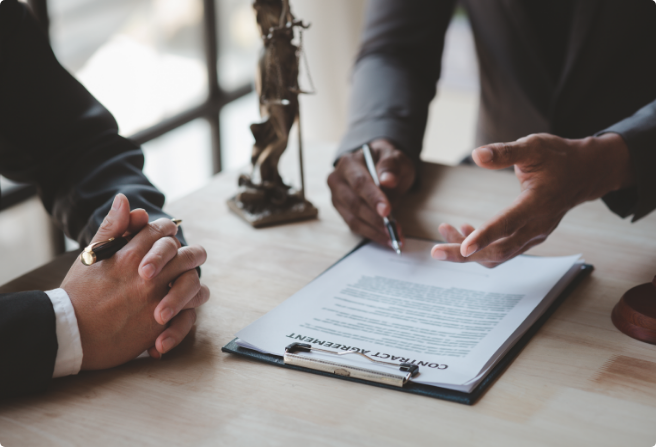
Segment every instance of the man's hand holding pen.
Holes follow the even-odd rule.
[[[159,357],[180,343],[189,332],[196,320],[195,308],[209,300],[209,289],[200,283],[196,267],[204,263],[206,258],[205,250],[199,246],[181,247],[175,236],[178,227],[170,219],[160,219],[148,224],[148,214],[143,210],[130,211],[127,198],[119,194],[92,242],[102,241],[130,234],[134,235],[127,245],[112,257],[88,267],[76,261],[60,286],[68,293],[74,308],[79,327],[83,353],[82,369],[103,369],[119,365],[134,358],[147,349],[152,357]]]
[[[408,156],[394,147],[392,143],[384,139],[377,139],[369,144],[375,163],[381,188],[377,187],[367,168],[362,149],[343,155],[328,178],[328,184],[332,193],[332,202],[352,231],[383,245],[391,246],[390,236],[381,218],[390,216],[394,202],[409,190],[415,180],[416,173],[414,164]],[[399,236],[403,240],[401,228],[397,225]]]

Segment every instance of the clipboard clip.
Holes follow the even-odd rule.
[[[341,352],[322,349],[313,347],[309,344],[295,342],[289,345],[285,349],[284,360],[285,364],[293,365],[347,377],[370,381],[399,387],[403,387],[411,378],[419,374],[419,366],[408,363],[394,363],[377,360],[370,357],[357,351],[347,351]],[[347,355],[358,355],[367,359],[372,362],[397,368],[400,373],[389,373],[372,370],[364,368],[341,364],[337,362],[314,358],[302,355],[299,353],[308,353],[314,351],[338,356]]]

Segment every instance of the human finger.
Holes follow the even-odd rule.
[[[448,224],[444,223],[438,227],[438,230],[447,243],[454,243],[461,244],[465,237],[452,226]]]
[[[381,217],[386,217],[391,213],[392,207],[386,195],[375,183],[371,175],[367,169],[362,151],[352,154],[351,161],[343,167],[343,175],[347,183],[356,194],[372,209]]]
[[[149,220],[148,213],[143,209],[139,208],[131,211],[130,214],[130,218],[127,233],[134,235],[140,231],[144,227],[148,224]]]
[[[371,240],[372,240],[381,245],[387,245],[389,241],[389,235],[384,231],[377,227],[373,227],[367,222],[361,219],[346,208],[338,204],[334,205],[352,232]]]
[[[534,193],[530,190],[526,190],[516,199],[514,204],[507,208],[489,221],[485,223],[466,237],[461,246],[461,253],[464,257],[468,257],[481,250],[495,241],[510,236],[527,222],[531,219],[531,217],[539,212],[541,207]]]
[[[130,216],[129,202],[126,196],[122,194],[117,194],[114,199],[111,209],[101,224],[98,230],[92,240],[92,243],[105,241],[112,238],[120,237],[125,233],[129,226]]]
[[[382,217],[373,209],[345,183],[333,184],[333,204],[353,231],[366,237],[370,236],[359,232],[353,227],[357,225],[359,220],[364,222],[375,231],[384,237],[386,233]],[[352,219],[353,217],[358,218],[350,225],[346,218]]]
[[[543,242],[547,237],[540,235],[531,238],[522,234],[517,234],[491,245],[486,249],[476,254],[474,259],[470,259],[488,268],[493,268],[506,262],[524,253],[533,247]]]
[[[444,261],[457,262],[467,262],[467,258],[464,258],[460,253],[460,243],[444,243],[440,244],[436,244],[431,250],[431,257],[436,260]]]
[[[150,250],[157,240],[169,236],[175,236],[178,231],[178,227],[169,219],[165,218],[161,218],[149,223],[139,231],[131,240],[126,247],[138,258],[140,263],[143,258]]]
[[[445,243],[443,244],[438,244],[433,247],[431,251],[431,257],[437,260],[458,263],[470,263],[472,262],[481,264],[489,268],[496,266],[498,262],[493,262],[487,259],[485,250],[482,251],[470,257],[465,257],[461,255],[460,250],[461,243]]]
[[[465,238],[471,234],[475,229],[474,227],[469,224],[463,224],[460,228],[461,233],[462,233]]]
[[[209,299],[209,290],[206,286],[202,286],[195,270],[189,270],[178,277],[167,294],[160,302],[154,311],[155,320],[163,326],[183,309],[197,307],[203,304]]]
[[[506,143],[495,143],[486,145],[475,149],[472,153],[472,158],[478,166],[489,169],[501,169],[513,166],[513,165],[534,162],[538,152],[534,150],[534,145],[527,139],[523,139],[518,141]]]
[[[209,288],[205,285],[201,283],[201,287],[197,294],[190,300],[187,303],[184,307],[186,309],[196,308],[201,306],[209,300],[210,296],[210,292]]]
[[[498,241],[490,245],[484,249],[469,257],[462,256],[459,244],[441,244],[434,246],[431,254],[434,259],[460,263],[469,262],[476,262],[488,267],[493,267],[501,264],[513,258],[545,240],[546,236],[545,232],[533,226],[527,226],[511,236]]]
[[[207,257],[207,253],[203,247],[198,245],[192,245],[178,249],[176,256],[165,266],[157,277],[159,281],[162,281],[168,284],[176,280],[179,276],[188,271],[193,271],[197,278],[198,275],[195,269],[206,261]]]
[[[382,188],[386,190],[391,190],[398,189],[404,192],[408,189],[414,181],[415,172],[413,163],[407,155],[399,150],[389,141],[385,139],[378,139],[370,143],[372,154],[375,160],[377,174]]]
[[[496,266],[496,263],[492,263],[482,260],[478,260],[473,256],[469,258],[463,257],[460,253],[460,244],[438,244],[433,247],[431,251],[431,258],[441,261],[445,261],[459,263],[469,263],[473,262],[478,263],[488,268],[492,268]]]
[[[155,345],[156,350],[161,354],[168,352],[180,343],[190,331],[196,321],[196,313],[194,309],[186,309],[181,312],[171,320],[169,327],[160,334],[156,340]]]
[[[177,238],[171,236],[167,236],[156,241],[142,260],[138,269],[139,274],[142,278],[147,280],[157,276],[166,265],[176,256],[181,245]]]
[[[524,253],[533,247],[543,242],[546,238],[541,237],[523,241],[523,244],[518,241],[499,241],[499,248],[496,247],[482,259],[477,261],[489,268],[498,266]],[[504,246],[507,242],[508,246]]]
[[[162,358],[162,356],[159,352],[155,346],[151,346],[147,351],[151,358],[158,359],[158,360]]]

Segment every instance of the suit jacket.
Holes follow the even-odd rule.
[[[648,0],[575,0],[570,11],[572,24],[559,77],[549,76],[555,69],[540,44],[548,37],[538,34],[543,30],[527,12],[524,0],[462,0],[470,19],[478,53],[481,88],[476,144],[514,140],[532,133],[545,132],[568,138],[580,138],[604,132],[615,132],[621,135],[628,145],[637,182],[637,187],[608,194],[604,199],[608,206],[623,218],[631,214],[635,220],[656,209],[656,33],[656,4]],[[349,115],[348,130],[341,143],[338,156],[376,138],[389,138],[415,161],[419,160],[429,105],[435,94],[440,72],[445,33],[453,12],[455,0],[370,0],[361,49],[353,73],[353,93]]]
[[[55,316],[52,304],[49,297],[43,292],[39,291],[26,292],[9,294],[0,294],[0,398],[13,396],[45,390],[52,378],[58,345],[56,335]]]
[[[118,135],[117,123],[109,112],[59,64],[37,23],[25,5],[15,0],[4,0],[0,5],[0,174],[14,181],[35,184],[43,204],[58,226],[83,246],[88,244],[109,211],[114,196],[121,191],[127,196],[132,208],[144,208],[152,219],[167,216],[163,212],[164,196],[147,179],[142,172],[144,157],[139,146]],[[26,292],[15,294],[0,295],[0,397],[42,390],[52,377],[57,350],[54,310],[48,296],[42,292]],[[185,243],[179,231],[178,237]]]

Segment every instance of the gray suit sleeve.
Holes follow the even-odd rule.
[[[428,112],[428,106],[435,94],[437,81],[440,74],[442,53],[445,33],[453,13],[455,0],[369,0],[361,48],[353,73],[353,90],[348,119],[348,129],[338,149],[337,159],[345,153],[358,148],[363,144],[377,138],[387,138],[414,160],[419,160]]]
[[[633,215],[633,222],[647,215],[656,208],[656,100],[642,108],[632,116],[621,121],[606,129],[598,134],[609,133],[617,133],[623,138],[627,145],[631,156],[631,163],[636,180],[636,186],[607,194],[603,199],[607,206],[614,212],[622,217]]]

